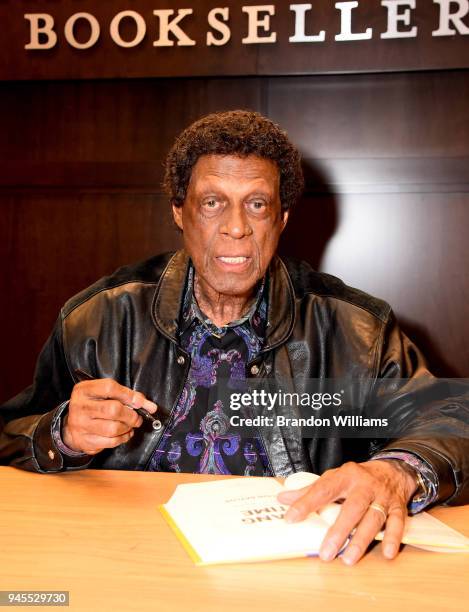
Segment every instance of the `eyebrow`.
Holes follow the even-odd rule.
[[[270,190],[262,191],[257,189],[252,191],[247,192],[243,197],[243,199],[257,197],[265,199],[270,202],[275,198],[275,194],[271,194]],[[200,197],[219,196],[224,196],[225,192],[215,188],[204,188],[195,193]]]

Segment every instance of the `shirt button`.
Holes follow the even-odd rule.
[[[253,365],[251,368],[251,374],[256,375],[259,373],[259,367],[257,365]]]
[[[48,453],[49,458],[52,460],[56,459],[55,458],[55,454],[53,450],[49,450]]]
[[[184,356],[180,355],[179,355],[177,359],[177,363],[180,365],[184,365],[185,361],[185,360]]]

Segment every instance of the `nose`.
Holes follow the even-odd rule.
[[[236,239],[240,239],[246,236],[250,236],[252,233],[252,229],[249,222],[244,206],[240,205],[233,205],[227,207],[224,217],[220,226],[220,233]]]

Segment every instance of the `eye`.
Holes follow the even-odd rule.
[[[248,202],[248,206],[253,212],[258,213],[264,212],[266,208],[266,202],[262,200],[257,199]]]
[[[202,208],[208,211],[215,211],[219,209],[221,205],[220,201],[215,197],[208,197],[202,201]]]

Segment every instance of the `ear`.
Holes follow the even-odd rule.
[[[177,206],[177,205],[173,203],[172,206],[173,217],[174,221],[181,231],[183,231],[183,212],[182,214],[183,205],[181,205]]]
[[[282,225],[281,231],[282,233],[287,224],[289,216],[289,210],[285,210],[282,214]]]

